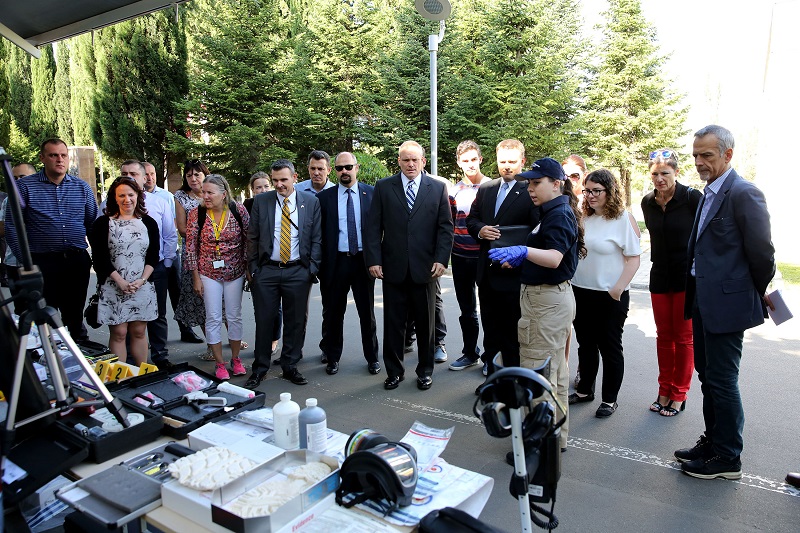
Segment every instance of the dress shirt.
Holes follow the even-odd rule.
[[[704,189],[704,198],[700,208],[700,212],[696,236],[697,239],[705,225],[705,220],[707,215],[716,196],[719,192],[725,180],[732,170],[732,167],[711,183],[707,184]],[[691,275],[696,278],[695,267],[695,262],[693,257],[692,262]]]
[[[315,196],[321,191],[317,191],[312,185],[312,179],[308,179],[301,182],[295,184],[295,189],[297,190],[309,192],[313,193]],[[322,190],[326,190],[327,189],[336,186],[328,179],[324,185]]]
[[[298,230],[299,224],[297,198],[296,192],[292,192],[288,199],[290,202],[289,209],[290,213],[289,216],[293,224],[290,224],[291,236],[291,248],[290,261],[294,261],[299,259],[299,235]],[[283,203],[287,200],[279,194],[277,194],[277,203],[276,208],[273,241],[273,248],[270,260],[281,262],[280,253],[280,239]]]
[[[176,215],[175,210],[175,202],[174,195],[168,191],[162,188],[155,186],[153,191],[150,193],[158,196],[162,198],[167,201],[171,208],[173,219]]]
[[[418,196],[422,173],[419,174],[415,179],[411,180],[401,172],[401,176],[403,185],[404,192],[403,190],[404,196],[410,182],[414,183],[413,184],[412,189],[414,192],[415,198]]]
[[[347,229],[347,203],[348,189],[353,191],[353,203],[357,233],[358,250],[363,251],[362,236],[360,198],[357,182],[349,189],[343,185],[339,187],[338,202],[338,252],[349,252],[349,245]]]
[[[20,179],[16,183],[19,191],[31,253],[63,252],[72,249],[86,249],[88,246],[86,238],[97,215],[97,204],[94,193],[89,185],[78,177],[67,174],[58,186],[51,182],[42,171]],[[15,226],[10,211],[5,213],[6,239],[16,257],[22,257]]]

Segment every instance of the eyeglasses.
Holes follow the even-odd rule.
[[[607,189],[588,189],[586,188],[583,190],[585,194],[596,197],[603,193],[607,191]]]
[[[660,150],[656,151],[649,152],[649,159],[652,160],[658,157],[662,157],[666,159],[672,159],[670,158],[678,159],[678,156],[676,152],[672,150]]]
[[[345,165],[335,165],[334,169],[338,172],[345,170],[349,171],[353,169],[355,165],[353,164],[347,164]]]

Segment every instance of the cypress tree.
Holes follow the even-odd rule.
[[[41,48],[41,56],[31,61],[31,100],[30,121],[28,134],[32,141],[37,144],[45,139],[58,136],[58,129],[56,108],[54,104],[55,90],[55,78],[56,68],[53,47],[51,43]]]

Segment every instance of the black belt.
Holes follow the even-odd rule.
[[[272,266],[276,266],[280,268],[286,268],[301,265],[300,260],[296,260],[287,262],[283,262],[271,260],[267,260],[265,264]]]
[[[342,252],[340,251],[336,253],[340,256],[353,257],[354,257],[362,255],[362,254],[364,252],[360,251],[355,254],[351,254],[350,252]]]
[[[43,259],[50,259],[67,258],[71,256],[80,255],[84,253],[88,253],[86,249],[76,248],[70,248],[65,250],[52,252],[31,252],[32,258],[37,257]]]

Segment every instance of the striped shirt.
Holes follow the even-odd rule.
[[[476,184],[463,180],[449,187],[449,197],[454,223],[454,239],[453,243],[452,254],[456,256],[468,258],[478,258],[480,245],[468,234],[466,223],[466,219],[477,194],[477,192],[481,184],[491,180],[485,176],[481,183]]]
[[[19,190],[31,253],[63,252],[72,249],[86,249],[88,246],[86,238],[97,215],[97,204],[94,193],[89,185],[78,177],[67,174],[58,186],[51,182],[42,171],[20,179],[16,183]],[[6,238],[16,258],[22,256],[15,225],[10,212],[5,213]]]

